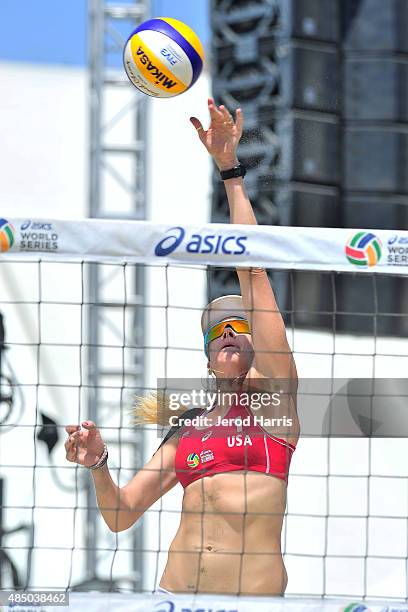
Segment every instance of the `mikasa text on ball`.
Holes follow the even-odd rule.
[[[171,18],[154,18],[139,25],[130,35],[124,48],[124,66],[130,80],[139,90],[148,95],[159,98],[167,98],[176,96],[185,92],[196,82],[201,73],[204,59],[204,53],[202,45],[198,37],[192,29],[182,22]]]

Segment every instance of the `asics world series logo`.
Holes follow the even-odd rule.
[[[354,266],[369,268],[375,266],[381,262],[385,265],[396,266],[408,266],[408,233],[400,234],[391,234],[388,236],[384,236],[384,242],[382,242],[378,236],[373,233],[368,231],[360,230],[349,238],[345,246],[345,254],[350,264]]]
[[[157,257],[165,257],[176,251],[181,245],[184,252],[196,254],[209,254],[214,255],[218,254],[229,255],[246,255],[250,254],[246,250],[246,242],[249,237],[242,235],[232,235],[226,236],[221,233],[192,234],[190,237],[186,238],[186,231],[182,226],[177,226],[169,229],[166,236],[157,243],[154,252]]]

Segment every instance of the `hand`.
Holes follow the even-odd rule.
[[[189,119],[197,131],[200,139],[214,160],[220,170],[226,170],[235,166],[239,163],[237,157],[237,148],[243,132],[243,114],[241,109],[236,110],[236,117],[235,121],[226,107],[222,105],[218,107],[215,105],[214,100],[210,97],[208,104],[211,120],[209,129],[205,131],[200,121],[193,116]]]
[[[104,450],[104,443],[99,431],[96,426],[92,421],[85,421],[82,423],[83,431],[80,425],[71,425],[64,427],[69,435],[65,443],[66,455],[67,460],[84,466],[89,467],[98,462],[102,455]]]

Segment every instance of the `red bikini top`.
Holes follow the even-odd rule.
[[[175,460],[175,471],[180,482],[184,488],[198,479],[220,473],[241,470],[255,471],[270,475],[287,481],[291,459],[295,446],[283,439],[271,435],[259,424],[255,422],[254,414],[244,406],[233,405],[220,423],[203,429],[197,429],[194,422],[190,425],[182,426],[179,430],[179,440]],[[202,411],[202,419],[207,411]],[[188,419],[188,413],[182,416]]]

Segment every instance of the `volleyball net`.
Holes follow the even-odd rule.
[[[153,610],[276,610],[322,610],[407,609],[408,483],[406,394],[407,346],[408,232],[208,224],[198,227],[170,227],[144,222],[29,220],[1,220],[0,311],[3,317],[3,340],[0,336],[0,589],[70,590],[72,609]],[[182,489],[178,486],[156,503],[134,527],[122,533],[111,533],[98,512],[89,471],[65,461],[65,425],[95,419],[109,448],[109,467],[115,481],[124,486],[158,447],[157,430],[132,425],[132,398],[156,389],[158,379],[204,379],[207,375],[200,323],[202,309],[222,284],[227,294],[237,292],[230,275],[238,267],[265,267],[270,273],[299,372],[301,437],[292,462],[281,547],[289,577],[285,599],[271,600],[208,596],[174,600],[152,594],[164,569],[168,548],[178,526]],[[336,418],[340,411],[347,416],[339,423]],[[91,598],[88,591],[102,592]]]

